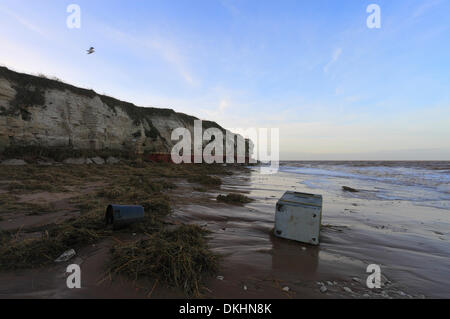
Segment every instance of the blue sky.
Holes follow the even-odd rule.
[[[217,122],[227,128],[272,127],[280,128],[280,149],[282,159],[450,159],[450,0],[331,1],[319,0],[299,1],[224,0],[102,1],[0,0],[0,64],[18,71],[57,77],[65,81],[144,106],[167,107]],[[367,5],[377,3],[381,9],[382,29],[370,29],[366,27]],[[67,29],[67,6],[73,2],[81,7],[81,29]],[[84,51],[93,45],[97,52],[88,56]]]

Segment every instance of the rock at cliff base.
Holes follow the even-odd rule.
[[[84,158],[69,158],[63,161],[64,164],[75,165],[82,165],[86,163],[86,159]]]
[[[99,157],[93,157],[95,158],[91,158],[92,162],[95,164],[99,165],[103,165],[105,164],[105,160],[103,158]]]
[[[10,166],[22,166],[27,164],[24,160],[18,159],[8,159],[10,160],[6,160],[2,162],[1,161],[1,165]]]
[[[111,156],[107,158],[106,163],[109,164],[113,164],[111,165],[118,164],[120,163],[120,160],[114,157]]]
[[[50,161],[38,160],[37,163],[37,165],[42,166],[50,166],[54,164],[54,162]]]

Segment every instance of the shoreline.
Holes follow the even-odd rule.
[[[283,173],[270,177],[260,175],[253,170],[247,171],[233,170],[234,174],[230,176],[221,176],[223,183],[220,189],[195,190],[195,184],[179,178],[173,181],[177,187],[169,191],[175,204],[172,214],[167,217],[166,222],[175,227],[181,223],[199,225],[209,230],[208,245],[213,252],[223,255],[217,276],[205,280],[201,298],[235,298],[239,299],[294,298],[426,298],[445,298],[448,294],[444,287],[439,290],[422,289],[430,279],[423,278],[415,284],[408,283],[416,274],[405,275],[401,260],[407,256],[414,256],[413,240],[407,238],[395,245],[387,245],[388,239],[379,240],[390,236],[397,240],[405,237],[394,231],[387,235],[387,229],[367,229],[367,220],[362,224],[363,217],[354,217],[368,214],[373,217],[378,215],[370,211],[380,209],[371,202],[354,199],[347,200],[325,197],[320,247],[314,247],[276,238],[272,234],[275,203],[285,190],[305,191],[304,187],[292,178]],[[83,274],[83,289],[72,291],[65,287],[65,268],[61,265],[53,265],[47,268],[9,272],[0,272],[0,298],[183,298],[183,293],[153,280],[140,280],[135,283],[124,277],[119,276],[113,280],[104,276],[104,265],[113,242],[102,241],[94,245],[81,249],[74,260],[81,263]],[[373,291],[365,287],[366,266],[375,260],[383,265],[383,290]],[[228,193],[238,193],[251,197],[255,202],[239,206],[216,202],[216,197]],[[386,247],[397,251],[399,256],[387,256],[386,251],[376,252]],[[399,210],[412,208],[397,204],[390,207],[385,205],[385,210]],[[99,184],[90,184],[87,189],[98,190],[106,186]],[[58,198],[61,209],[63,201],[71,201],[67,193],[65,198]],[[6,221],[0,221],[0,230],[4,227]],[[25,216],[24,220],[35,218],[37,216]],[[346,212],[349,207],[358,213]],[[322,285],[326,287],[326,291],[321,290]],[[388,221],[382,217],[378,221]]]

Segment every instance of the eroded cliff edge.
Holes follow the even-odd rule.
[[[162,109],[147,107],[141,107],[106,96],[98,94],[94,91],[80,88],[52,79],[14,72],[4,67],[0,67],[0,154],[11,148],[34,147],[53,149],[62,148],[66,149],[99,151],[108,150],[129,152],[138,145],[144,153],[170,152],[175,142],[171,141],[172,130],[179,127],[185,127],[193,133],[193,129],[195,117],[174,111],[170,109]],[[215,122],[203,121],[203,129],[214,127],[226,131]]]

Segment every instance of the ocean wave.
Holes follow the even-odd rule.
[[[438,191],[444,193],[450,194],[450,184],[441,184],[443,185],[439,185],[437,188]]]
[[[319,165],[330,166],[340,166],[363,167],[395,167],[412,168],[432,170],[440,171],[445,172],[450,172],[450,161],[280,161],[280,166],[307,167],[311,166],[315,167]]]
[[[305,165],[302,161],[302,165],[289,165],[285,162],[279,167],[282,172],[300,175],[299,182],[312,189],[321,189],[327,192],[332,192],[340,196],[350,196],[363,199],[395,200],[408,201],[418,205],[428,206],[445,209],[450,209],[450,174],[446,174],[436,170],[430,169],[407,167],[397,166],[351,166],[349,162],[334,165],[324,164],[324,162],[309,162]],[[342,192],[342,186],[349,186],[362,190],[358,193],[347,194]]]
[[[428,187],[437,189],[439,187],[446,189],[444,185],[450,184],[450,174],[444,174],[431,170],[407,168],[403,167],[380,167],[368,166],[364,167],[360,166],[356,167],[352,167],[348,165],[332,166],[326,166],[320,163],[317,168],[310,165],[308,167],[288,166],[281,166],[279,170],[295,173],[307,175],[332,177],[363,180],[399,185]]]

